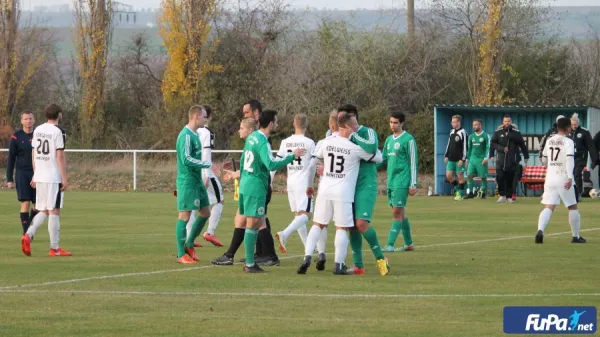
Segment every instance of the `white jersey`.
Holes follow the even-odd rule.
[[[328,200],[347,202],[354,202],[355,189],[361,160],[379,162],[383,161],[379,150],[376,155],[368,153],[345,137],[335,136],[321,140],[321,144],[315,154],[316,158],[323,160],[324,170],[319,185],[319,197]]]
[[[309,179],[313,179],[313,177],[309,177],[310,173],[310,164],[311,158],[315,150],[315,144],[313,140],[303,135],[292,135],[282,141],[277,156],[283,159],[298,148],[305,148],[306,152],[304,155],[296,159],[287,165],[287,184],[288,190],[305,192],[306,189],[309,185]]]
[[[548,139],[543,150],[543,156],[548,158],[548,166],[546,174],[546,180],[545,184],[549,186],[563,186],[569,178],[573,179],[574,161],[575,148],[574,143],[569,137],[557,134]]]
[[[58,164],[57,155],[57,150],[64,150],[65,146],[66,138],[65,132],[55,124],[45,123],[35,128],[33,135],[32,142],[34,157],[34,165],[35,169],[34,174],[33,181],[37,183],[62,183],[62,178]]]
[[[215,137],[213,132],[209,128],[205,126],[198,129],[197,131],[202,147],[203,147],[202,152],[202,161],[207,162],[212,164],[212,150],[214,147],[214,139]],[[214,178],[215,175],[211,168],[207,168],[202,170],[202,174],[204,178]]]

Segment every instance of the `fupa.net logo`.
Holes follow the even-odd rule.
[[[595,307],[561,307],[557,306],[539,307],[529,307],[509,306],[504,308],[504,332],[508,334],[592,334],[596,332],[597,328],[597,311]]]

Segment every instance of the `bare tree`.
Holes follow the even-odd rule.
[[[81,141],[84,146],[90,146],[99,137],[104,134],[104,112],[106,71],[111,35],[112,0],[74,0],[76,28],[75,42],[81,83],[81,104],[79,114],[79,124],[81,135]]]

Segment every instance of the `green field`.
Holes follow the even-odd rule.
[[[332,254],[324,273],[311,268],[307,275],[295,275],[302,253],[300,240],[295,236],[290,239],[288,256],[282,256],[282,266],[268,268],[269,274],[244,275],[240,264],[230,267],[212,267],[209,260],[224,253],[225,248],[206,247],[197,249],[202,262],[191,267],[175,264],[175,198],[167,193],[67,192],[61,224],[61,247],[74,253],[72,257],[47,258],[48,238],[46,226],[42,226],[32,245],[32,257],[25,257],[20,250],[20,228],[14,191],[0,191],[0,336],[358,336],[502,336],[502,308],[507,305],[600,305],[600,265],[597,260],[600,249],[600,201],[587,200],[581,204],[583,235],[589,242],[584,245],[571,244],[566,209],[558,209],[549,225],[544,245],[535,245],[533,241],[540,209],[539,198],[519,199],[517,204],[496,204],[494,200],[468,200],[458,203],[446,197],[417,197],[410,200],[408,212],[413,226],[413,236],[417,248],[416,252],[388,254],[392,268],[389,277],[379,277],[371,252],[365,252],[366,276],[335,276],[331,274]],[[269,209],[271,222],[278,231],[291,220],[285,195],[276,195]],[[225,244],[230,240],[234,205],[229,195],[217,234]],[[382,241],[387,235],[391,213],[381,198],[374,221]],[[333,232],[330,228],[328,251],[333,252]]]

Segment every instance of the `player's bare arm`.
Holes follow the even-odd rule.
[[[68,183],[66,167],[66,157],[64,151],[65,150],[57,150],[57,161],[61,175],[61,191],[65,191],[67,189]]]

